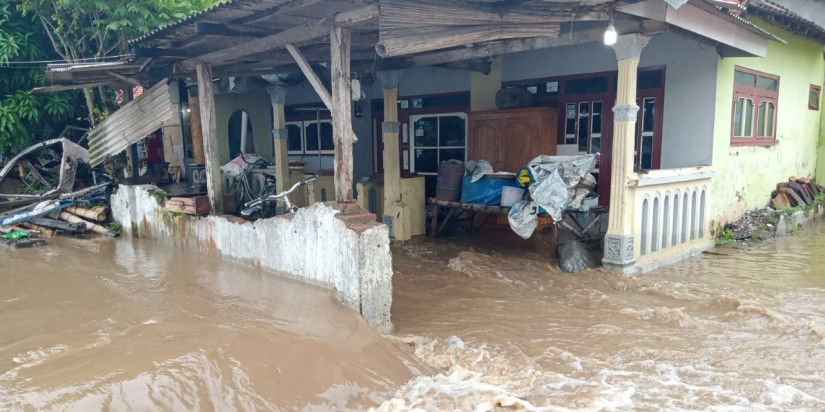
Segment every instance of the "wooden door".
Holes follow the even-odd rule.
[[[540,137],[538,132],[539,126],[537,113],[522,113],[515,115],[506,117],[503,123],[503,127],[501,131],[501,140],[503,157],[500,168],[495,171],[516,172],[527,163],[537,156],[535,147],[538,146],[537,141]]]
[[[501,128],[501,121],[493,116],[480,116],[476,117],[471,115],[469,120],[468,141],[468,151],[467,160],[485,160],[489,162],[494,170],[499,170],[502,165],[502,160],[499,135]]]

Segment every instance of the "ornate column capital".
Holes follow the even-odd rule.
[[[637,119],[637,114],[640,109],[638,105],[633,104],[629,105],[614,106],[612,110],[613,110],[614,114],[614,122],[635,122]]]
[[[382,133],[393,133],[398,134],[400,130],[400,123],[396,121],[384,121],[382,124]]]
[[[286,140],[288,137],[288,133],[286,129],[275,129],[277,130],[272,130],[273,138],[276,140]]]
[[[264,89],[269,93],[271,100],[271,104],[284,104],[286,96],[289,91],[289,89],[283,87],[275,86],[271,86]]]
[[[400,70],[386,70],[384,71],[380,71],[376,73],[377,76],[382,85],[382,89],[389,89],[398,88],[400,83],[401,77],[403,76],[403,72]]]
[[[629,34],[625,35],[618,36],[616,43],[611,46],[614,50],[617,58],[617,60],[627,60],[625,59],[639,60],[642,50],[648,43],[650,39],[650,36],[639,34]]]

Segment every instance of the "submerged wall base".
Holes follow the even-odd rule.
[[[337,299],[344,305],[360,313],[371,327],[380,333],[391,333],[392,269],[388,226],[375,222],[375,216],[364,211],[354,204],[318,203],[289,215],[249,222],[231,217],[217,216],[198,217],[168,213],[151,194],[158,189],[153,186],[129,186],[121,185],[111,199],[112,217],[122,224],[125,234],[135,237],[148,238],[170,245],[276,272],[292,278],[334,290]]]

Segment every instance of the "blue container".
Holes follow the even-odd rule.
[[[472,176],[464,176],[462,183],[461,202],[466,203],[475,203],[489,205],[500,205],[503,186],[520,187],[514,178],[490,178],[484,177],[474,183],[471,182]]]

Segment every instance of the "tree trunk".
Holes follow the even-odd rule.
[[[91,88],[84,88],[83,90],[86,103],[88,109],[89,121],[91,126],[94,127],[96,123],[94,116],[94,90]]]

